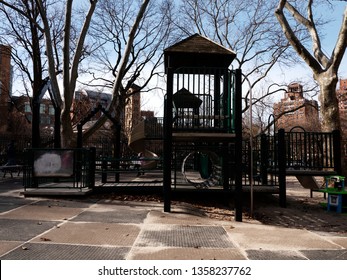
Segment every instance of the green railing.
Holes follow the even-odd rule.
[[[234,73],[226,68],[210,67],[185,67],[177,70],[173,78],[173,110],[172,114],[173,120],[173,129],[181,131],[210,131],[226,133],[233,133],[235,129],[234,124],[234,119],[235,115],[234,108]]]

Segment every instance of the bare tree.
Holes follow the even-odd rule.
[[[8,5],[9,6],[1,5],[0,8],[1,14],[5,17],[0,31],[2,39],[8,44],[12,46],[16,43],[17,48],[12,48],[12,58],[16,65],[20,70],[20,74],[24,82],[24,90],[27,97],[32,90],[32,120],[39,120],[39,104],[38,99],[40,94],[40,90],[43,86],[45,82],[43,77],[44,73],[44,61],[42,47],[42,34],[39,29],[40,19],[38,8],[34,0],[18,1],[15,7],[18,13],[13,13],[14,6]],[[35,122],[32,122],[32,135],[35,135],[32,145],[37,148],[40,144],[40,134],[39,121]]]
[[[96,15],[95,22],[91,31],[94,39],[98,40],[98,45],[103,46],[95,50],[92,57],[95,61],[89,65],[88,73],[93,77],[89,84],[110,88],[112,93],[112,99],[111,103],[107,109],[112,112],[117,120],[121,120],[125,105],[131,95],[153,90],[149,82],[163,73],[163,68],[161,70],[163,49],[167,44],[171,29],[171,8],[172,4],[171,1],[143,1],[139,8],[136,1],[111,1],[107,0],[102,2]],[[84,133],[85,138],[90,137],[104,122],[106,118],[100,118],[97,123]],[[136,90],[130,90],[136,83]]]
[[[21,29],[22,26],[31,26],[31,36],[27,36],[25,32],[17,36],[22,36],[22,45],[29,46],[26,50],[29,54],[32,67],[34,68],[32,82],[39,85],[32,88],[33,101],[33,116],[35,113],[36,97],[41,94],[41,89],[48,79],[42,79],[43,72],[46,71],[50,82],[55,102],[59,108],[63,108],[61,117],[62,121],[62,136],[65,146],[70,146],[73,132],[71,122],[70,109],[78,75],[78,70],[84,51],[84,42],[97,1],[89,1],[89,7],[84,15],[84,21],[78,33],[77,28],[77,24],[72,25],[72,6],[73,0],[67,0],[65,7],[65,15],[63,16],[63,10],[61,2],[45,0],[30,0],[12,1],[0,0],[2,10],[7,12],[8,16],[8,21],[14,33]],[[62,93],[59,87],[59,74],[62,74],[63,86]],[[14,18],[21,18],[21,23],[12,25]],[[37,133],[33,131],[33,137]],[[28,71],[29,80],[31,79]]]
[[[72,0],[67,0],[63,3],[59,1],[47,0],[0,0],[0,4],[23,18],[23,25],[33,25],[37,28],[40,38],[40,62],[45,66],[42,71],[47,71],[50,81],[54,98],[62,109],[61,117],[62,123],[62,134],[63,146],[68,147],[74,145],[74,136],[70,112],[78,77],[89,67],[82,64],[90,54],[104,54],[109,51],[110,44],[114,44],[113,60],[98,60],[105,62],[112,74],[109,79],[103,79],[103,86],[110,86],[112,91],[112,100],[108,110],[115,112],[115,117],[119,119],[126,100],[129,88],[142,77],[144,72],[150,73],[142,80],[141,89],[147,86],[152,76],[158,74],[158,68],[161,62],[158,52],[162,53],[162,48],[169,33],[170,23],[170,1],[151,1],[147,0],[139,1],[100,1],[100,8],[94,22],[91,21],[96,10],[98,1],[92,0],[81,3],[76,3]],[[22,7],[29,1],[31,6],[35,8],[37,15],[37,21]],[[101,118],[91,129],[86,132],[86,137],[92,135],[103,123],[105,119]],[[26,38],[26,43],[31,44],[31,38]],[[62,89],[58,86],[61,80],[63,85]],[[101,74],[97,78],[103,77],[107,76]],[[81,12],[77,12],[77,8],[81,8]],[[56,27],[63,26],[62,30]],[[55,13],[60,17],[54,17]],[[44,52],[44,60],[41,59]],[[159,2],[164,4],[159,6]]]
[[[285,61],[291,57],[288,52],[289,44],[282,35],[273,12],[277,1],[271,0],[232,0],[185,0],[181,7],[180,14],[177,24],[184,35],[197,32],[224,46],[229,48],[236,52],[237,56],[233,64],[234,68],[241,68],[244,76],[244,80],[247,80],[247,90],[243,100],[243,112],[248,111],[250,104],[250,91],[260,85],[261,83],[277,63]],[[267,96],[257,96],[256,100],[260,103],[262,99],[266,100]]]
[[[323,50],[321,42],[321,36],[316,24],[317,20],[315,19],[314,8],[314,0],[302,1],[292,1],[280,0],[276,9],[275,14],[289,43],[310,68],[313,72],[313,76],[319,85],[320,89],[319,99],[321,107],[321,113],[323,118],[322,125],[323,131],[341,130],[340,123],[338,106],[338,102],[336,96],[336,87],[338,80],[338,70],[345,52],[347,44],[347,6],[345,9],[339,34],[332,52],[329,57]],[[306,45],[302,42],[300,35],[293,28],[291,24],[293,21],[303,26],[311,38],[312,50],[310,51]],[[306,17],[303,13],[306,7]],[[329,3],[329,1],[324,2]]]
[[[65,11],[63,45],[62,61],[63,65],[62,73],[63,75],[63,88],[64,104],[61,116],[62,124],[62,130],[63,146],[71,146],[73,142],[73,133],[70,110],[73,100],[74,92],[76,87],[78,72],[84,49],[84,45],[87,34],[96,5],[98,0],[89,0],[89,6],[83,18],[84,20],[82,25],[80,28],[75,45],[72,44],[71,36],[72,30],[73,0],[66,0]],[[49,75],[51,80],[53,92],[57,93],[59,92],[58,81],[56,73],[56,61],[54,55],[54,48],[53,41],[51,37],[51,26],[47,16],[46,10],[41,0],[37,0],[40,7],[40,13],[43,23],[43,32],[45,36],[46,48],[48,63]],[[74,47],[74,51],[71,55],[71,48]],[[56,94],[57,98],[60,98],[61,94]]]

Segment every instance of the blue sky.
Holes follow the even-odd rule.
[[[334,9],[326,9],[325,5],[323,10],[323,8],[319,8],[317,12],[321,13],[329,18],[334,18],[329,24],[325,25],[323,30],[319,33],[325,34],[321,38],[321,42],[322,48],[326,55],[330,57],[337,40],[341,25],[343,17],[344,11],[347,5],[347,1],[332,1]],[[304,84],[312,84],[314,80],[313,79],[312,71],[305,63],[301,58],[299,59],[303,62],[293,66],[289,67],[281,68],[277,66],[270,72],[269,77],[272,81],[281,84],[288,84],[292,82],[300,82]],[[339,68],[338,78],[347,79],[347,51],[346,51],[342,62]],[[277,102],[281,98],[283,98],[283,93],[279,93],[272,97],[275,99],[272,101]]]
[[[330,56],[334,46],[335,46],[339,31],[340,31],[344,11],[347,5],[347,1],[333,1],[334,5],[335,6],[333,11],[323,11],[327,12],[328,16],[330,16],[330,12],[332,16],[335,20],[327,25],[326,29],[324,30],[326,35],[322,43],[323,48],[327,53]],[[347,51],[344,56],[344,60],[340,67],[340,76],[343,76],[343,78],[347,78]]]

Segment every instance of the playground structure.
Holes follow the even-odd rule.
[[[237,206],[236,212],[237,219],[241,219],[241,197],[242,190],[241,179],[241,151],[235,147],[241,147],[242,138],[241,115],[241,69],[233,71],[229,69],[231,63],[236,56],[234,52],[219,45],[202,36],[195,34],[164,50],[165,72],[167,76],[167,90],[164,103],[164,143],[163,166],[164,194],[164,211],[170,211],[171,191],[177,184],[177,173],[183,171],[185,179],[191,183],[210,185],[210,184],[222,186],[225,192],[230,190],[230,180],[234,180],[236,196],[236,201],[240,202]],[[191,170],[188,178],[187,169],[188,165]]]
[[[171,192],[189,189],[196,192],[203,191],[212,191],[223,192],[227,196],[232,193],[235,201],[235,219],[241,222],[243,193],[254,187],[254,191],[278,193],[281,207],[286,207],[286,175],[296,176],[303,186],[313,190],[320,188],[315,182],[314,177],[341,174],[341,149],[339,132],[326,133],[296,132],[285,132],[281,130],[254,138],[252,146],[249,139],[243,139],[242,133],[241,81],[242,75],[240,69],[230,70],[230,65],[236,54],[200,35],[196,34],[164,50],[165,70],[167,77],[167,90],[164,102],[164,118],[147,119],[135,126],[127,144],[136,153],[143,152],[145,157],[141,159],[143,172],[154,174],[152,182],[150,176],[135,177],[137,172],[133,164],[137,159],[126,157],[120,153],[120,126],[104,108],[98,107],[78,125],[78,149],[71,149],[73,156],[73,163],[69,174],[36,174],[34,164],[40,151],[28,150],[24,171],[24,190],[56,185],[72,187],[96,189],[109,188],[153,187],[163,190],[164,198],[164,211],[171,211]],[[96,156],[98,148],[83,148],[82,128],[99,110],[113,122],[116,131],[114,140],[116,149],[100,157]],[[51,150],[53,154],[60,152]]]

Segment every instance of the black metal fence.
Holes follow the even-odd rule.
[[[159,118],[153,117],[155,118],[149,118],[145,120],[145,128],[146,138],[149,139],[162,139],[163,137],[163,125],[164,121],[163,118]]]
[[[337,130],[332,133],[316,132],[289,132],[285,134],[287,148],[286,148],[287,168],[298,169],[323,170],[324,169],[341,169],[340,165],[341,159],[340,134]]]
[[[331,170],[341,173],[341,157],[346,154],[345,143],[340,142],[340,132],[327,133],[305,132],[285,132],[283,136],[284,170],[301,171],[322,171]],[[74,167],[73,176],[66,178],[59,178],[60,182],[73,182],[79,187],[88,187],[90,182],[94,181],[88,173],[104,176],[109,176],[105,181],[117,181],[116,175],[122,173],[134,176],[137,171],[134,164],[136,160],[134,152],[129,151],[117,159],[113,157],[115,145],[109,137],[90,140],[86,145],[87,149],[82,149],[79,157],[74,157]],[[262,135],[253,139],[252,156],[249,141],[244,140],[242,146],[242,170],[243,186],[249,186],[251,175],[255,186],[279,186],[279,164],[280,160],[279,139],[278,133],[274,135]],[[19,163],[24,165],[24,184],[26,188],[46,182],[54,182],[58,178],[35,177],[32,169],[33,163],[33,157],[30,147],[30,139],[16,139],[16,146]],[[150,151],[154,151],[159,157],[157,159],[149,158],[143,161],[155,162],[156,167],[151,170],[160,170],[162,162],[162,140],[158,140],[162,135],[162,123],[160,119],[146,121],[150,129],[146,130],[149,135],[145,136],[153,140],[148,140],[147,147]],[[213,149],[219,158],[224,153],[220,146],[211,147],[191,145],[187,146],[182,143],[183,147],[176,145],[172,165],[173,170],[181,171],[184,159],[191,151],[208,150]],[[223,169],[217,173],[221,172],[228,175],[230,187],[234,184],[234,171],[235,165],[232,159],[235,157],[232,152],[235,148],[229,148],[229,156],[231,160],[226,165],[229,169]],[[0,138],[1,156],[2,162],[6,162],[6,148],[12,139],[4,137]],[[223,163],[218,163],[214,160],[212,166],[222,168]],[[89,153],[90,149],[95,151],[94,157]],[[95,172],[89,172],[95,167]],[[26,149],[27,154],[23,154]],[[126,146],[127,142],[122,144]],[[187,162],[193,158],[192,156]]]
[[[47,187],[47,185],[52,188],[77,188],[81,189],[94,187],[95,175],[95,149],[27,149],[25,151],[23,175],[23,184],[25,190],[33,188]]]
[[[280,131],[279,133],[270,136],[264,134],[254,139],[253,158],[254,160],[253,165],[256,175],[262,176],[268,170],[271,172],[278,171],[279,159],[279,145],[283,144],[283,151],[285,158],[285,162],[284,162],[286,170],[302,170],[300,171],[308,170],[313,171],[334,170],[341,173],[341,157],[343,157],[340,141],[340,134],[337,130],[331,133],[319,132],[288,132]],[[283,134],[284,143],[279,143],[279,134]],[[249,160],[245,160],[244,162],[249,162]]]
[[[277,135],[271,137],[265,134],[254,138],[252,148],[249,140],[243,140],[242,152],[243,158],[242,157],[243,167],[243,185],[250,185],[250,179],[253,175],[253,184],[256,186],[269,186],[273,187],[279,185],[279,181],[278,174],[269,172],[267,171],[278,169],[278,162]],[[253,169],[251,173],[251,165]]]
[[[187,131],[203,131],[234,132],[234,119],[235,114],[234,109],[234,97],[232,85],[234,85],[234,73],[225,68],[213,68],[205,67],[203,68],[185,67],[177,70],[177,73],[174,74],[173,83],[174,90],[173,99],[173,129]]]

